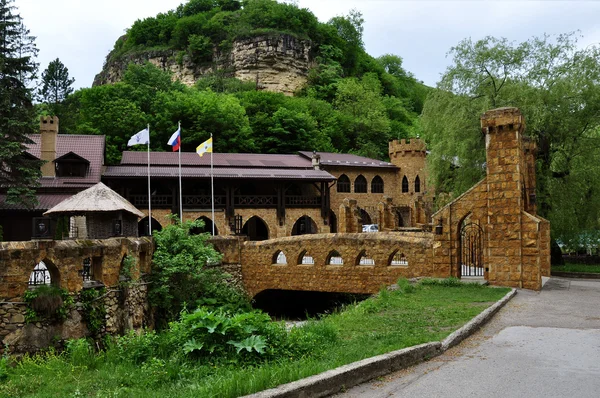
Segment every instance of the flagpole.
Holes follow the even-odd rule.
[[[214,144],[212,140],[212,132],[211,134],[211,153],[210,151],[211,157],[211,203],[212,209],[211,207],[212,219],[212,236],[215,236],[215,223],[214,202],[214,192],[213,171],[213,150]]]
[[[179,135],[179,186],[179,191],[180,211],[180,222],[183,222],[183,212],[182,193],[182,189],[181,168],[181,128],[180,121],[178,125]]]
[[[148,228],[149,232],[149,236],[153,235],[152,234],[151,225],[152,220],[151,205],[151,198],[150,177],[150,146],[149,148],[150,139],[149,124],[147,125],[148,135],[147,149],[148,171],[148,202],[149,224]]]

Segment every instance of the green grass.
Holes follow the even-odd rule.
[[[551,271],[566,272],[571,272],[592,273],[600,273],[600,265],[594,264],[579,264],[567,263],[563,266],[552,265]]]
[[[508,289],[459,284],[453,281],[447,282],[427,281],[415,287],[401,280],[398,291],[383,290],[379,295],[307,325],[294,333],[305,343],[321,341],[316,336],[333,333],[332,343],[319,347],[313,353],[301,358],[287,358],[253,367],[239,368],[234,364],[221,363],[217,366],[209,363],[199,363],[177,356],[170,360],[155,358],[140,365],[136,365],[119,359],[114,349],[97,355],[86,355],[85,349],[75,347],[71,354],[50,353],[24,358],[13,367],[7,365],[8,359],[0,360],[0,397],[236,397],[279,385],[365,358],[418,344],[443,339],[507,293]]]

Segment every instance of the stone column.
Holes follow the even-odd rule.
[[[523,202],[522,196],[524,165],[522,142],[522,135],[525,125],[523,117],[517,108],[499,108],[485,113],[481,118],[481,128],[486,135],[487,167],[487,227],[485,233],[488,262],[485,267],[489,269],[489,278],[490,282],[497,280],[506,285],[522,287],[521,230]]]

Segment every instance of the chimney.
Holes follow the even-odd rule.
[[[54,116],[41,116],[40,121],[41,156],[41,160],[45,161],[41,168],[43,178],[44,177],[55,177],[55,166],[53,161],[56,159],[56,144],[59,124],[58,117]]]
[[[316,170],[320,170],[320,162],[321,156],[317,154],[316,155],[316,151],[313,151],[312,160],[312,167]]]

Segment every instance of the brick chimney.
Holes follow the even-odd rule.
[[[59,123],[58,117],[54,116],[41,116],[40,121],[41,152],[41,160],[45,161],[41,169],[43,177],[55,177],[55,165],[53,161],[56,159],[56,145]]]

